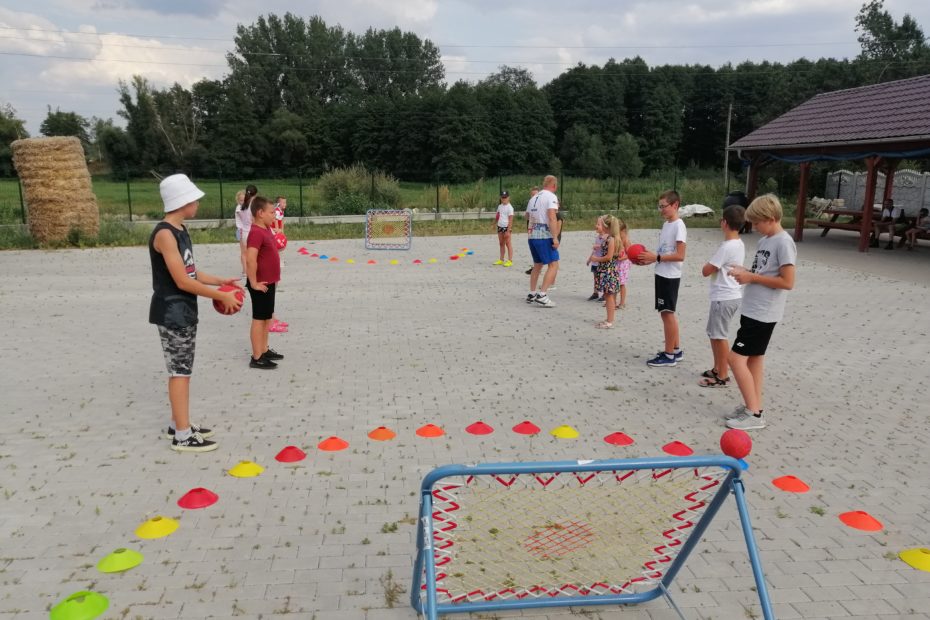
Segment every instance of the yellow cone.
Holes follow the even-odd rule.
[[[118,548],[100,560],[97,565],[99,571],[105,573],[112,573],[125,571],[139,565],[143,560],[142,554],[132,549]]]
[[[930,572],[930,549],[924,548],[915,548],[900,552],[899,557],[906,563],[916,569],[928,572]]]
[[[228,471],[231,476],[242,478],[256,477],[264,471],[263,467],[253,462],[247,461],[242,461]]]
[[[550,431],[550,434],[557,438],[564,439],[573,439],[579,437],[579,433],[575,429],[570,426],[566,425],[562,425],[555,428]]]
[[[161,516],[156,516],[141,524],[135,531],[136,536],[143,539],[155,539],[167,536],[179,528],[179,522],[172,518]]]
[[[353,259],[347,259],[345,262],[349,264],[354,264],[355,262],[355,260]]]
[[[438,262],[436,258],[429,258],[427,262],[431,264],[437,263]]]
[[[391,259],[390,262],[391,265],[395,265],[399,264],[399,260],[395,259]]]

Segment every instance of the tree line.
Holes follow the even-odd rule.
[[[703,65],[649,65],[641,58],[611,59],[602,65],[577,64],[540,88],[526,69],[504,66],[478,83],[446,83],[439,49],[431,42],[399,28],[352,33],[316,17],[267,15],[237,29],[234,50],[227,54],[228,74],[221,80],[203,79],[187,89],[178,84],[158,89],[138,74],[119,86],[120,116],[125,122],[125,129],[108,120],[82,118],[77,113],[51,109],[41,128],[43,135],[79,135],[91,158],[104,160],[115,173],[135,175],[183,170],[197,176],[247,177],[273,170],[311,174],[356,163],[388,172],[403,180],[461,182],[491,175],[562,171],[579,176],[628,178],[678,167],[721,167],[728,116],[735,140],[818,93],[930,73],[930,51],[921,28],[908,14],[898,23],[878,0],[863,5],[856,18],[861,53],[854,59],[799,59],[789,63],[745,62],[714,67]],[[0,110],[0,145],[25,132],[10,107]],[[4,172],[4,152],[0,150],[0,172]]]

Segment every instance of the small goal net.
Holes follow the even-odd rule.
[[[366,249],[385,250],[410,250],[412,238],[412,212],[408,209],[403,210],[367,210],[366,217],[365,244]]]
[[[681,617],[681,613],[668,593],[672,580],[724,500],[733,490],[742,516],[745,512],[738,461],[724,456],[680,458],[441,467],[427,476],[421,488],[421,510],[411,604],[431,620],[445,613],[498,611],[517,608],[638,603],[664,596]],[[765,619],[772,617],[747,514],[744,528]]]

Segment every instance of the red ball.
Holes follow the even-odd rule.
[[[738,459],[742,459],[749,455],[752,448],[752,441],[748,433],[744,431],[736,429],[731,429],[724,432],[720,439],[720,445],[722,452],[728,456]]]
[[[242,290],[230,285],[224,285],[219,287],[219,291],[223,292],[236,291],[235,296],[240,303],[244,301],[244,294]],[[235,310],[231,312],[226,312],[221,302],[217,300],[213,300],[213,305],[216,311],[222,314],[235,314],[239,310]]]
[[[633,261],[637,261],[639,257],[642,252],[646,251],[646,248],[641,244],[632,244],[626,251],[628,257]]]
[[[287,243],[287,238],[283,232],[279,232],[274,235],[274,238],[278,249],[283,251],[286,247]]]

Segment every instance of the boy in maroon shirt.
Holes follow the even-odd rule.
[[[250,330],[252,353],[249,364],[250,368],[267,369],[277,368],[277,361],[285,357],[269,347],[268,339],[269,328],[274,312],[276,283],[280,280],[280,258],[272,230],[275,214],[274,205],[264,197],[257,196],[252,200],[250,209],[253,217],[253,224],[248,236],[246,261],[247,273],[247,286],[252,302],[253,318]]]

